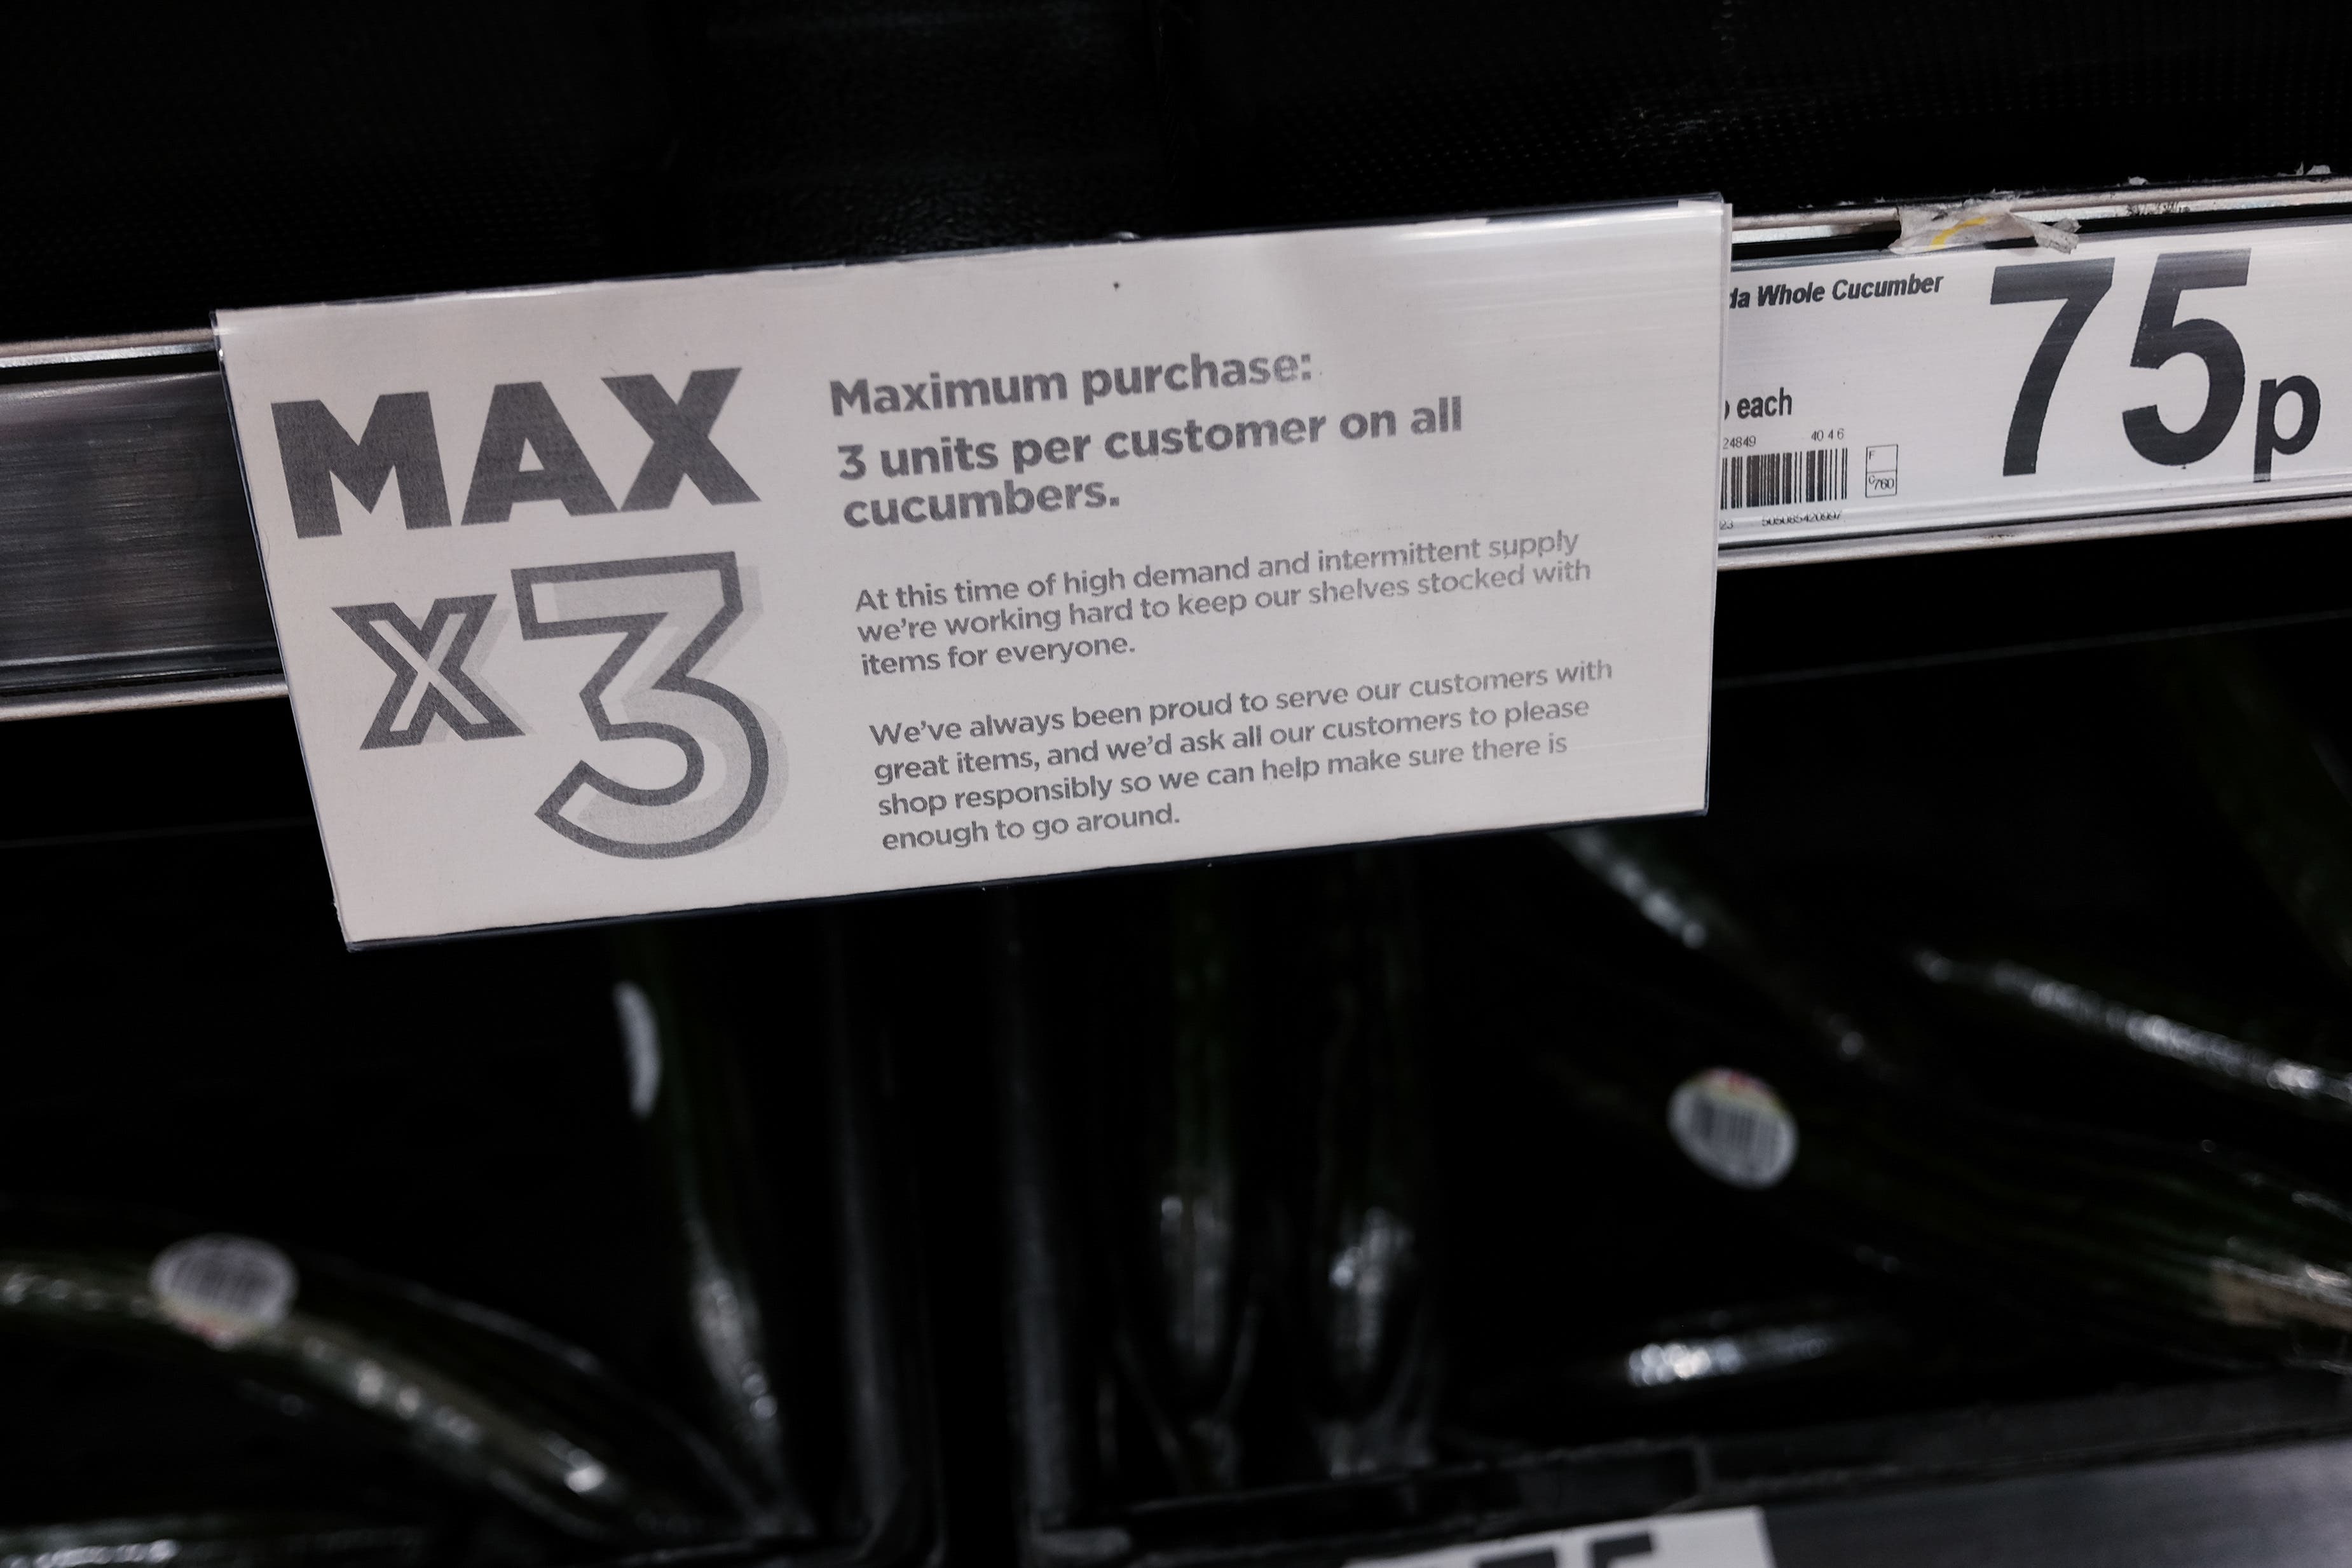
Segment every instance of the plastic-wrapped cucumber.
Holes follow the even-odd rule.
[[[1794,1407],[1811,1418],[1873,1401],[1891,1385],[1915,1392],[1947,1385],[1958,1362],[1955,1343],[1936,1324],[1898,1318],[1879,1303],[1847,1294],[1770,1298],[1671,1314],[1580,1340],[1564,1353],[1558,1343],[1488,1375],[1448,1399],[1448,1444],[1467,1452],[1506,1457],[1531,1443],[1547,1447],[1689,1426],[1757,1422],[1785,1427]]]
[[[1164,946],[1141,960],[1153,973],[1124,995],[1117,1026],[1099,1044],[1115,1097],[1104,1109],[1108,1212],[1120,1301],[1115,1349],[1164,1463],[1183,1490],[1223,1490],[1239,1484],[1243,1454],[1238,1417],[1255,1364],[1259,1333],[1259,1183],[1246,1149],[1248,1055],[1232,880],[1220,873],[1197,871],[1138,881],[1133,889],[1153,907],[1139,912],[1133,929],[1164,936]]]
[[[34,1568],[81,1568],[85,1565],[170,1563],[174,1568],[407,1568],[446,1560],[446,1547],[423,1527],[303,1513],[216,1512],[97,1519],[0,1529],[0,1563]]]
[[[630,1072],[631,1109],[646,1132],[672,1239],[672,1300],[683,1324],[704,1419],[744,1485],[746,1522],[764,1535],[806,1534],[814,1527],[795,1473],[778,1362],[782,1327],[766,1280],[754,1162],[741,1124],[741,1089],[722,1020],[683,983],[672,930],[642,924],[618,929],[612,942],[620,975],[614,987],[615,1012]]]
[[[1951,1101],[1893,1092],[1784,1042],[1720,1030],[1655,995],[1606,1000],[1605,981],[1583,989],[1580,1027],[1535,1052],[1538,1067],[1582,1115],[1716,1180],[1730,1201],[1746,1203],[1871,1265],[1915,1274],[1955,1293],[2021,1306],[2171,1355],[2227,1366],[2298,1365],[2352,1371],[2352,1211],[2341,1196],[2209,1148],[1999,1113]]]
[[[1885,1082],[1911,1081],[1926,1071],[1911,1027],[1884,987],[1818,940],[1786,910],[1731,897],[1654,830],[1614,824],[1562,830],[1550,835],[1577,862],[1658,930],[1748,988],[1828,1057]]]
[[[2321,1036],[2327,1031],[2313,1020],[2265,1017],[2238,1009],[2230,1016],[2210,1000],[2185,996],[2152,979],[2090,961],[2038,951],[2019,955],[1941,940],[1906,944],[1902,954],[1912,970],[1929,985],[1972,1003],[1969,1015],[1994,1027],[2058,1035],[2095,1049],[2122,1063],[2145,1063],[2190,1082],[2325,1121],[2352,1125],[2352,1069]]]
[[[1839,953],[1790,913],[1717,882],[1652,829],[1610,827],[1568,830],[1554,836],[1580,863],[1677,943],[1740,981],[1831,1058],[1915,1092],[1950,1092],[1962,1075],[1937,1060],[1928,1023],[1876,969],[1891,947],[1896,967],[1949,998],[1966,1001],[1958,1033],[1995,1036],[2003,1048],[2060,1037],[2098,1050],[2119,1071],[2149,1070],[2317,1118],[2352,1121],[2352,1071],[2330,1040],[2334,1026],[2270,1009],[2230,1008],[2116,966],[2021,942],[2011,952],[1981,940],[1895,937],[1874,931],[1867,952]],[[2032,1099],[2035,1084],[2012,1073],[2009,1085]]]
[[[2158,643],[2147,655],[2215,803],[2266,882],[2322,959],[2342,978],[2352,979],[2352,776],[2328,742],[2311,727],[2247,646],[2232,638],[2208,637]]]
[[[1758,1304],[1686,1314],[1656,1324],[1640,1343],[1618,1351],[1580,1360],[1567,1369],[1569,1385],[1590,1396],[1650,1400],[1707,1394],[1877,1367],[1898,1362],[1912,1346],[1913,1336],[1895,1317],[1861,1302],[1814,1300]]]
[[[397,1444],[444,1479],[574,1540],[615,1544],[683,1542],[740,1529],[740,1494],[714,1455],[676,1419],[619,1382],[593,1354],[502,1314],[318,1256],[299,1256],[251,1237],[188,1233],[152,1220],[79,1207],[0,1201],[0,1332],[51,1336],[176,1359],[286,1396],[290,1409],[340,1421]]]
[[[1423,1465],[1431,1458],[1430,1421],[1439,1386],[1440,1348],[1433,1330],[1433,1168],[1421,1060],[1421,954],[1410,857],[1392,852],[1364,852],[1307,862],[1312,904],[1305,940],[1292,957],[1303,1009],[1291,1016],[1309,1077],[1313,1159],[1296,1214],[1306,1228],[1291,1286],[1308,1420],[1327,1473],[1342,1476]]]
[[[1927,1272],[1961,1291],[2003,1297],[2169,1354],[2222,1364],[2352,1367],[2352,1210],[2342,1193],[2208,1146],[1994,1110],[1957,1092],[1911,1018],[1896,1031],[1879,1021],[1895,998],[1787,916],[1754,917],[1651,833],[1589,828],[1558,835],[1565,847],[1685,950],[1745,981],[1787,1026],[1776,1031],[1729,1030],[1660,991],[1605,1009],[1610,977],[1595,975],[1577,1039],[1544,1053],[1544,1070],[1588,1111],[1687,1161],[1825,1240],[1870,1261]],[[1860,1048],[1844,1048],[1838,1030],[1850,1028]]]

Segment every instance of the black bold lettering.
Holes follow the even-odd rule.
[[[500,383],[494,390],[461,523],[470,525],[508,520],[515,503],[560,499],[570,516],[609,514],[616,508],[541,382]],[[541,466],[527,471],[521,466],[527,444]]]
[[[2260,385],[2255,435],[2253,476],[2257,481],[2268,481],[2272,476],[2273,454],[2297,455],[2309,445],[2318,424],[2321,405],[2318,389],[2309,377],[2296,375],[2279,380],[2264,379]],[[2280,399],[2291,392],[2298,402],[2298,428],[2293,435],[2282,434],[2277,424]]]
[[[679,399],[673,402],[654,375],[605,377],[605,383],[653,441],[622,506],[625,511],[656,509],[671,506],[681,479],[690,480],[706,500],[713,505],[756,501],[758,497],[709,439],[710,431],[740,372],[740,368],[692,371]]]
[[[333,484],[339,479],[364,509],[374,510],[388,479],[396,478],[406,528],[446,527],[450,523],[446,484],[427,393],[417,392],[378,396],[361,438],[355,443],[321,401],[274,402],[272,411],[284,475],[298,538],[338,536],[341,532]]]
[[[2185,466],[2210,455],[2225,440],[2242,405],[2246,377],[2244,354],[2234,336],[2221,324],[2210,319],[2175,319],[2182,294],[2187,290],[2245,287],[2249,277],[2251,249],[2164,253],[2157,260],[2130,362],[2134,368],[2156,369],[2184,354],[2201,360],[2207,371],[2208,393],[2204,408],[2188,430],[2175,432],[2163,423],[2158,407],[2153,403],[2123,411],[2122,420],[2126,437],[2142,457],[2159,465]]]
[[[2002,476],[2035,475],[2043,429],[2058,377],[2085,322],[2113,284],[2113,257],[2071,261],[2003,265],[1994,269],[1990,299],[1991,305],[2054,301],[2062,303],[2028,366],[2012,413],[2005,444]]]

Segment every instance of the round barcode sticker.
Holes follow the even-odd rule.
[[[1762,1081],[1729,1069],[1716,1068],[1694,1075],[1675,1090],[1667,1110],[1668,1127],[1679,1148],[1704,1171],[1728,1185],[1753,1190],[1767,1189],[1780,1181],[1793,1166],[1799,1146],[1795,1121],[1773,1090]]]
[[[278,1325],[285,1320],[297,1293],[298,1275],[292,1261],[275,1246],[250,1237],[214,1233],[183,1239],[159,1252],[150,1270],[150,1285],[163,1313],[174,1324],[219,1348],[226,1348]]]

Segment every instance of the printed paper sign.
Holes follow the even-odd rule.
[[[1774,1568],[1761,1511],[1751,1507],[1654,1518],[1458,1546],[1414,1555],[1363,1560],[1349,1568]]]
[[[1706,783],[1714,566],[1711,515],[1728,217],[1719,203],[1685,202],[1595,213],[1089,246],[221,315],[217,324],[274,615],[347,938],[362,942],[1700,808]]]
[[[2072,255],[2029,248],[1741,264],[1730,283],[1718,493],[1719,528],[1728,536],[1805,538],[2352,495],[2352,424],[2326,405],[2351,392],[2352,317],[2339,308],[2344,279],[2352,269],[2352,224],[2318,220],[2248,228],[2202,227],[2084,238]]]

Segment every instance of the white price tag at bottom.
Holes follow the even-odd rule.
[[[1761,1510],[1743,1508],[1632,1521],[1462,1545],[1414,1555],[1358,1560],[1347,1568],[1774,1568]]]
[[[1677,202],[1613,211],[1098,246],[221,315],[217,329],[276,627],[346,937],[367,942],[1699,809],[1705,801],[1715,570],[1710,498],[1729,218],[1718,202]]]
[[[2283,502],[2352,494],[2352,314],[2342,307],[2344,279],[2352,274],[2352,222],[2313,220],[2242,227],[2206,226],[2086,236],[2068,256],[2032,248],[1786,259],[1740,264],[1728,289],[1717,524],[1727,540],[1800,539]]]

